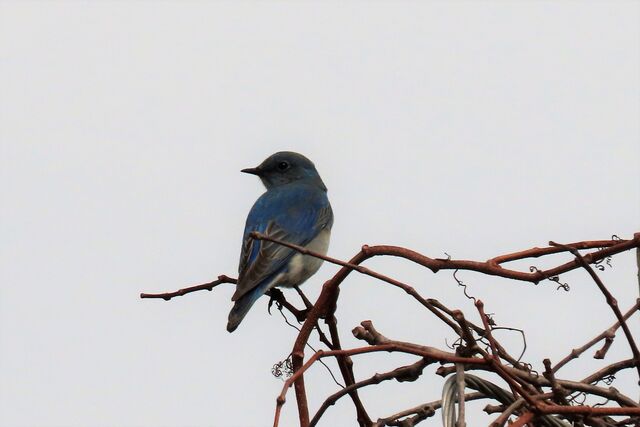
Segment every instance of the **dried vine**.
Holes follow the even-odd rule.
[[[490,402],[484,410],[489,414],[497,414],[490,426],[502,426],[508,423],[513,426],[561,426],[564,419],[582,425],[605,426],[637,426],[640,419],[640,403],[611,387],[603,387],[597,384],[624,369],[635,368],[640,380],[640,353],[627,320],[640,310],[640,298],[623,314],[616,299],[595,272],[610,264],[611,257],[634,248],[640,253],[640,233],[636,233],[632,239],[624,240],[615,236],[609,240],[585,241],[563,244],[551,242],[549,247],[537,247],[480,261],[431,258],[411,250],[394,246],[365,246],[348,262],[315,253],[304,248],[254,232],[253,239],[270,241],[342,267],[324,286],[314,305],[306,301],[304,309],[298,309],[277,290],[272,290],[269,295],[279,308],[288,310],[302,323],[291,352],[292,375],[286,380],[276,403],[274,427],[279,426],[281,409],[285,403],[288,389],[294,386],[300,427],[315,426],[330,407],[345,396],[350,396],[354,406],[359,426],[413,426],[442,410],[444,426],[465,427],[465,401],[483,399]],[[544,370],[541,375],[533,372],[530,365],[509,354],[491,332],[499,328],[485,312],[483,302],[473,298],[483,324],[476,325],[467,320],[461,311],[449,308],[437,300],[424,298],[414,287],[365,267],[362,263],[375,256],[400,257],[429,269],[434,273],[444,270],[453,270],[456,281],[464,287],[454,272],[467,270],[533,284],[551,279],[567,290],[569,286],[560,282],[558,276],[572,270],[583,269],[593,281],[617,320],[613,325],[580,347],[572,349],[568,355],[554,365],[548,358],[544,360]],[[364,321],[352,331],[354,337],[365,342],[368,346],[346,349],[341,346],[335,313],[340,287],[352,271],[367,275],[403,290],[419,304],[448,326],[458,338],[454,352],[416,343],[398,341],[388,338],[378,331],[370,321]],[[419,405],[373,421],[357,392],[364,387],[381,387],[385,381],[417,381],[423,374],[424,368],[433,363],[442,364],[435,373],[452,378],[444,384],[443,399]],[[304,374],[314,363],[325,358],[336,358],[345,387],[327,397],[314,416],[310,418]],[[603,359],[620,328],[633,355],[631,359],[614,361],[604,368],[587,374],[582,380],[559,378],[558,371],[597,344],[604,343],[593,357]],[[415,363],[359,380],[353,374],[353,359],[362,353],[397,352],[419,356]],[[528,271],[521,271],[504,266],[511,261],[542,257],[563,252],[573,254],[573,260],[545,270],[533,267]],[[177,291],[158,294],[141,294],[141,298],[160,298],[166,300],[200,290],[210,290],[223,283],[235,283],[235,279],[220,275],[217,280]],[[318,350],[305,360],[305,349],[314,329],[328,350]],[[503,380],[509,390],[466,372],[470,370],[492,372]],[[588,405],[576,398],[577,394],[607,398],[608,405]],[[322,319],[328,328],[328,335],[321,328]],[[477,391],[465,393],[467,387]]]

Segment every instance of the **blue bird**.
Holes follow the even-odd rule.
[[[287,247],[271,242],[251,239],[250,233],[255,231],[308,249],[323,254],[327,253],[333,221],[333,212],[327,196],[327,189],[311,161],[302,155],[294,152],[279,152],[270,156],[255,168],[242,169],[242,172],[257,175],[268,190],[255,202],[246,220],[239,266],[239,275],[236,290],[232,298],[235,303],[229,315],[227,330],[233,332],[259,297],[275,286],[291,287],[300,285],[318,270],[323,261],[317,258],[301,254]]]

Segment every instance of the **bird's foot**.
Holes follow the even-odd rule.
[[[308,312],[310,311],[310,307],[301,310],[296,308],[290,303],[286,299],[282,291],[276,288],[272,288],[266,293],[270,298],[268,305],[268,311],[271,315],[271,306],[275,303],[278,310],[285,308],[295,316],[297,321],[301,323],[305,321],[307,317]]]

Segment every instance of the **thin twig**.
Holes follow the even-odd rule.
[[[181,289],[172,292],[160,293],[141,293],[139,298],[146,299],[162,299],[166,301],[178,296],[182,296],[196,291],[205,290],[212,291],[215,286],[226,283],[236,284],[237,280],[229,277],[225,275],[220,275],[217,279],[211,282],[206,283]]]
[[[616,331],[620,327],[620,323],[618,320],[617,322],[597,336],[582,346],[573,350],[564,358],[551,369],[555,373],[562,367],[572,360],[577,358],[587,350],[603,339],[609,338],[609,346],[612,341]],[[634,305],[623,316],[623,320],[627,320],[640,309],[640,299],[638,299]],[[603,358],[606,351],[599,350],[596,358]]]
[[[323,403],[310,422],[310,427],[315,426],[329,406],[333,405],[342,397],[352,391],[371,385],[375,385],[385,381],[395,379],[400,382],[407,381],[415,381],[421,375],[424,368],[432,362],[425,359],[421,359],[410,365],[404,366],[382,374],[377,373],[368,379],[357,382],[329,396]]]
[[[433,415],[435,411],[442,407],[442,399],[438,400],[416,406],[396,413],[387,417],[378,419],[371,427],[383,427],[391,424],[390,423],[407,416],[414,414],[424,414],[426,418]],[[480,392],[465,393],[465,401],[472,401],[487,398],[484,394]]]

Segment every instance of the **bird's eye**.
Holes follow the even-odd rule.
[[[288,169],[290,167],[289,163],[285,161],[282,161],[278,163],[277,167],[280,171],[284,171]]]

